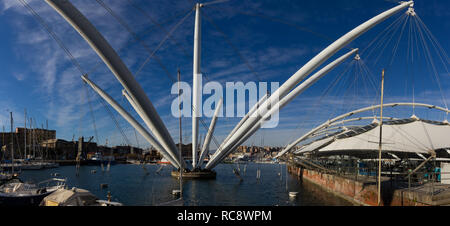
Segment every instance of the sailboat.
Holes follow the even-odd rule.
[[[30,183],[24,183],[18,178],[18,174],[14,172],[16,165],[14,157],[14,147],[12,141],[11,150],[11,174],[5,176],[5,180],[3,182],[0,187],[0,205],[14,206],[33,205],[38,205],[44,197],[50,194],[58,189],[65,187],[66,181],[65,179],[54,178],[47,180],[41,182],[36,184]],[[11,111],[10,115],[11,119],[11,134],[13,130],[13,117]],[[13,142],[13,136],[12,139]]]
[[[23,183],[20,179],[16,178],[0,186],[0,206],[22,206],[37,205],[41,202],[43,198],[49,195],[60,188],[64,188],[66,184],[66,180],[64,179],[54,178],[47,180],[41,182],[36,184],[30,183]]]
[[[179,190],[177,189],[173,190],[172,193],[174,196],[179,195],[179,198],[171,201],[160,204],[158,205],[161,206],[182,206],[184,205],[183,194],[183,171],[184,171],[183,167],[180,167],[178,181],[179,179]],[[181,160],[183,159],[182,154],[182,119],[183,118],[179,117],[179,140],[180,138],[179,145],[179,159]],[[180,81],[180,71],[179,69],[177,73],[178,81]],[[180,91],[179,82],[178,84],[178,89],[180,95]]]

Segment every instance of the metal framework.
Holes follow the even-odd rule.
[[[208,163],[205,168],[210,170],[258,130],[264,122],[271,116],[327,73],[350,56],[356,53],[359,49],[354,49],[323,68],[304,82],[297,86],[306,77],[327,60],[349,43],[376,25],[405,8],[413,6],[413,1],[400,2],[400,4],[376,16],[355,28],[338,39],[323,50],[302,67],[285,82],[271,95],[267,95],[260,99],[235,127],[220,146],[219,149]],[[125,89],[123,93],[133,107],[156,138],[151,137],[151,135],[131,117],[126,120],[140,128],[140,133],[145,135],[150,143],[159,144],[160,151],[168,156],[168,161],[172,160],[175,167],[185,167],[185,162],[180,159],[178,151],[171,136],[153,105],[142,88],[114,50],[105,39],[89,21],[68,0],[44,0],[53,8],[81,35],[108,67]],[[201,164],[207,149],[214,129],[216,116],[211,123],[212,130],[208,131],[199,159],[197,155],[198,139],[198,119],[201,108],[200,94],[201,80],[200,60],[201,56],[201,25],[200,8],[205,5],[198,3],[195,6],[196,14],[195,18],[194,41],[193,77],[192,134],[192,165],[194,169]],[[297,140],[301,140],[322,128],[328,126],[333,122],[359,112],[355,111],[347,116],[340,116],[322,125]],[[294,142],[286,147],[277,157],[281,156],[299,142]],[[413,103],[408,105],[433,107],[439,109],[439,107],[423,104]],[[116,110],[121,110],[120,106],[116,106]],[[448,111],[448,109],[440,108],[440,110]],[[82,77],[86,82],[88,77]],[[398,103],[395,105],[401,105],[407,103]],[[107,103],[114,103],[112,99]],[[124,117],[128,114],[120,114]],[[374,106],[368,108],[374,109]]]
[[[407,2],[402,2],[397,6],[390,9],[376,16],[355,28],[334,42],[323,50],[302,67],[271,95],[267,100],[263,102],[260,108],[262,112],[262,115],[256,112],[251,115],[254,117],[249,117],[243,124],[231,137],[223,147],[217,154],[214,159],[208,163],[207,168],[211,168],[217,164],[217,160],[223,159],[229,151],[232,148],[239,142],[241,142],[243,137],[248,135],[249,131],[252,130],[268,110],[268,106],[274,106],[279,102],[279,98],[284,98],[297,84],[328,59],[345,46],[352,41],[379,23],[400,11],[408,7],[412,7],[414,2],[412,0]]]
[[[363,108],[343,114],[325,122],[317,127],[314,128],[293,142],[286,146],[286,148],[278,154],[275,158],[279,158],[280,157],[289,151],[295,146],[299,143],[307,139],[313,134],[321,130],[321,129],[330,127],[330,125],[337,124],[336,122],[344,118],[346,118],[355,114],[375,109],[379,108],[382,106],[380,105],[374,105],[376,106],[372,106]],[[450,112],[450,110],[434,105],[427,104],[421,103],[389,103],[381,105],[384,107],[411,106],[415,106],[422,107],[439,110],[448,113]]]

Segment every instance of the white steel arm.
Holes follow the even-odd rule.
[[[93,82],[84,75],[80,77],[110,105],[127,121],[152,145],[167,159],[169,160],[174,167],[179,168],[178,162],[173,159],[160,144],[153,136],[149,134],[147,130],[140,125],[129,113],[125,110],[110,96],[99,87]]]
[[[356,53],[357,53],[358,49],[353,49],[324,67],[309,78],[298,86],[287,95],[283,98],[262,117],[243,137],[241,137],[239,141],[235,143],[231,143],[231,140],[225,145],[225,149],[221,150],[207,165],[207,169],[211,169],[210,167],[214,167],[217,163],[221,161],[247,139],[259,129],[265,121],[275,113],[285,106],[296,97],[312,85],[329,72],[339,65],[349,57]]]
[[[58,12],[87,42],[108,67],[122,85],[141,108],[143,110],[144,122],[148,126],[162,146],[167,150],[178,156],[178,151],[168,131],[153,105],[137,81],[115,51],[106,40],[81,12],[68,1],[66,0],[45,0],[48,4]]]
[[[127,100],[130,104],[135,110],[142,119],[144,116],[143,110],[141,109],[139,105],[136,104],[135,100],[132,99],[132,98],[125,89],[122,90],[122,94]],[[183,164],[183,167],[185,167],[185,165],[184,161],[179,160],[179,156],[175,156],[175,154],[167,150],[164,151],[168,152],[166,153],[170,155],[171,159],[174,159],[178,165]]]
[[[198,162],[198,166],[201,167],[204,161],[204,159],[209,151],[209,148],[210,142],[214,132],[217,119],[223,104],[223,99],[220,99],[216,107],[214,115],[211,121],[209,129],[204,141],[203,146],[200,153],[200,157]]]
[[[231,137],[228,142],[228,145],[224,145],[223,150],[224,150],[233,146],[244,136],[248,133],[250,129],[254,127],[261,118],[267,112],[268,106],[274,106],[278,102],[278,98],[282,98],[302,80],[325,61],[349,43],[374,26],[407,7],[414,5],[412,0],[407,2],[402,2],[397,6],[390,9],[376,16],[355,28],[334,42],[319,53],[301,68],[293,75],[269,97],[267,101],[264,102],[260,108],[263,111],[262,114],[254,113],[254,117],[250,117]],[[214,164],[210,162],[207,164]]]

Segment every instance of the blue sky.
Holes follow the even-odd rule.
[[[280,112],[280,123],[277,128],[260,130],[248,140],[245,144],[284,146],[314,126],[341,113],[374,104],[378,104],[381,68],[386,68],[385,102],[412,101],[414,92],[415,101],[433,104],[445,107],[450,96],[450,81],[448,71],[448,58],[450,23],[449,1],[415,1],[415,11],[439,44],[437,52],[426,33],[422,34],[429,47],[430,55],[421,43],[421,33],[409,30],[410,22],[400,18],[403,12],[395,15],[360,37],[336,54],[328,62],[345,53],[350,48],[360,47],[362,62],[347,61],[326,76],[298,97]],[[207,81],[231,82],[248,81],[284,82],[311,58],[342,35],[374,16],[397,5],[396,1],[375,0],[371,1],[346,0],[332,1],[231,1],[203,8],[202,39],[202,69]],[[100,103],[97,95],[82,83],[79,73],[64,52],[27,10],[17,0],[0,0],[0,124],[9,130],[9,110],[14,112],[16,126],[23,126],[25,107],[29,116],[37,121],[37,127],[43,127],[48,119],[49,128],[57,130],[57,137],[69,140],[74,136],[94,136],[93,115],[98,133],[98,142],[102,144],[108,139],[110,145],[126,143],[108,113]],[[165,123],[174,140],[178,141],[178,120],[170,114],[171,101],[176,97],[169,92],[173,82],[169,76],[175,79],[177,67],[181,69],[183,81],[192,83],[192,52],[194,15],[192,13],[173,34],[172,39],[164,43],[156,54],[170,75],[153,59],[138,73],[137,78]],[[171,0],[131,1],[103,0],[112,10],[120,16],[146,45],[153,50],[166,35],[160,28],[152,23],[148,15],[168,31],[178,23],[194,5],[194,1]],[[107,68],[79,35],[56,13],[44,1],[26,0],[64,43],[93,81],[105,90],[134,115],[138,117],[121,95],[121,86]],[[73,4],[91,21],[110,43],[134,74],[150,54],[110,14],[94,0],[71,0]],[[217,124],[215,137],[220,143],[240,118],[220,118]],[[133,129],[113,111],[131,144],[143,147],[147,145],[138,133],[136,138]],[[444,121],[446,115],[440,112],[416,109],[416,116]],[[400,117],[409,117],[412,113],[411,107],[397,110],[386,110],[385,114]],[[184,143],[190,143],[191,118],[183,118]],[[375,38],[397,20],[398,24],[386,32],[386,38]],[[204,135],[206,128],[200,123],[200,133]],[[408,48],[408,38],[417,37],[412,43]],[[407,62],[408,57],[413,55],[414,63]],[[433,58],[433,64],[426,64],[429,57]],[[211,118],[203,118],[208,127]],[[216,148],[213,141],[210,148]],[[374,40],[370,48],[365,49]]]

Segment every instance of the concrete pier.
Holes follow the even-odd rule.
[[[354,178],[345,177],[321,172],[315,170],[307,169],[302,166],[295,164],[288,165],[288,172],[297,176],[299,180],[306,180],[320,186],[321,188],[349,201],[356,205],[377,206],[377,184],[375,179],[368,177],[355,174]],[[399,188],[395,182],[386,177],[382,177],[381,205],[386,206],[423,206],[450,205],[450,185],[437,183],[432,184],[430,183],[411,188]]]

